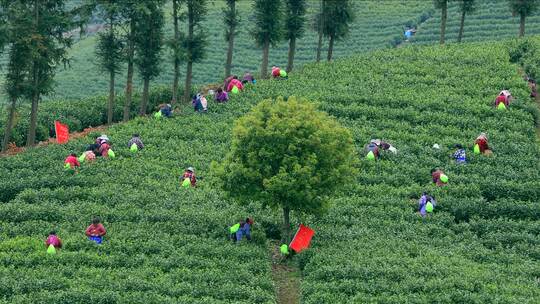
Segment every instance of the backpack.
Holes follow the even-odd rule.
[[[191,186],[191,181],[189,177],[188,177],[184,178],[184,179],[181,185],[183,186],[181,187],[188,188]]]

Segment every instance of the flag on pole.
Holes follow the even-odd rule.
[[[69,129],[67,125],[63,124],[58,121],[55,121],[55,130],[57,141],[57,143],[62,144],[67,143],[69,140]]]
[[[314,230],[313,230],[308,227],[301,224],[300,225],[294,237],[289,246],[292,249],[298,253],[305,249],[309,247],[312,238],[314,234]]]

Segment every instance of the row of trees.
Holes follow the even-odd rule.
[[[97,15],[105,24],[105,30],[99,33],[96,46],[97,66],[109,76],[109,92],[107,116],[108,124],[112,123],[115,98],[115,85],[117,76],[126,68],[125,102],[123,112],[123,121],[129,121],[132,101],[134,73],[138,72],[143,81],[143,92],[138,112],[143,116],[147,111],[150,82],[162,72],[163,49],[167,47],[172,51],[173,63],[172,105],[179,101],[180,64],[186,63],[186,70],[183,100],[189,101],[190,97],[193,65],[204,58],[207,41],[202,24],[208,9],[208,0],[86,0],[75,9],[68,11],[64,8],[67,0],[0,0],[0,50],[7,50],[9,59],[5,87],[10,103],[2,148],[4,152],[9,142],[16,115],[16,105],[19,100],[31,100],[30,128],[27,135],[27,146],[35,145],[38,107],[41,97],[52,92],[56,67],[60,64],[69,65],[67,53],[73,42],[71,32],[78,27],[82,31],[89,18]],[[287,71],[292,71],[297,40],[304,34],[307,21],[306,14],[306,0],[252,0],[254,25],[250,30],[255,42],[264,51],[260,73],[261,79],[268,76],[268,58],[270,47],[284,40],[289,42]],[[332,59],[334,41],[345,36],[353,19],[351,0],[320,0],[320,9],[313,21],[314,27],[319,33],[317,60],[319,62],[323,35],[329,39],[328,60]],[[223,13],[225,29],[225,39],[228,44],[227,59],[225,65],[225,76],[230,75],[233,61],[234,38],[239,33],[238,26],[241,20],[237,8],[238,0],[223,0],[226,4]],[[165,5],[172,2],[172,14],[174,33],[170,40],[164,37]],[[185,21],[186,33],[181,30]]]
[[[461,42],[463,36],[465,19],[466,15],[475,11],[478,3],[476,0],[433,0],[435,8],[441,10],[441,21],[440,40],[440,44],[445,44],[445,38],[447,18],[448,6],[449,2],[458,2],[459,7],[459,11],[461,15],[460,22],[460,27],[457,41]],[[523,37],[525,33],[525,23],[526,17],[531,16],[540,6],[540,0],[508,0],[513,16],[519,15],[520,21],[519,37]]]

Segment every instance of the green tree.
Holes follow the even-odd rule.
[[[187,8],[188,31],[186,39],[185,38],[183,46],[186,56],[187,68],[184,92],[184,100],[189,103],[191,92],[193,64],[201,61],[205,57],[206,38],[206,34],[204,31],[201,23],[204,19],[206,12],[207,14],[206,0],[186,0]]]
[[[123,30],[123,40],[125,45],[124,52],[124,61],[127,62],[127,74],[125,94],[125,100],[123,112],[123,121],[128,121],[130,118],[130,112],[132,100],[133,90],[134,63],[135,51],[135,47],[136,25],[139,15],[138,11],[142,3],[133,3],[132,0],[119,0],[115,2],[118,4],[123,22],[121,26]]]
[[[316,63],[320,62],[322,50],[323,34],[324,9],[325,7],[326,0],[320,0],[319,5],[319,11],[318,13],[314,15],[313,24],[313,28],[318,34],[318,40],[316,58]]]
[[[113,112],[115,97],[115,76],[121,70],[123,61],[123,42],[120,38],[116,29],[120,22],[121,22],[119,8],[114,0],[98,0],[99,10],[107,26],[107,30],[103,32],[98,33],[98,39],[96,47],[96,53],[98,60],[98,67],[109,74],[109,93],[107,111],[107,123],[110,124],[113,122]]]
[[[274,46],[279,42],[283,35],[282,24],[282,0],[254,0],[253,8],[255,21],[251,33],[256,42],[257,47],[262,47],[263,53],[261,67],[261,78],[266,79],[268,76],[268,65],[269,49],[271,45]]]
[[[141,101],[139,115],[146,115],[147,107],[149,96],[149,85],[150,81],[159,75],[160,71],[161,52],[163,45],[163,36],[164,16],[162,4],[163,0],[148,0],[142,3],[144,4],[139,11],[140,15],[136,23],[136,32],[134,39],[136,52],[134,60],[140,74],[143,80],[143,95]]]
[[[476,4],[475,0],[460,0],[459,4],[459,8],[461,13],[460,27],[458,37],[456,41],[461,42],[463,35],[465,18],[466,14],[469,14],[473,12],[476,8]]]
[[[531,15],[538,9],[540,2],[539,0],[509,0],[510,7],[514,16],[519,14],[520,18],[520,22],[519,37],[523,37],[525,33],[525,25],[526,17]]]
[[[3,52],[5,44],[10,44],[8,59],[8,68],[5,77],[4,87],[10,102],[7,121],[5,127],[1,150],[6,152],[10,140],[15,118],[17,102],[21,96],[25,95],[28,77],[29,62],[29,55],[30,51],[29,46],[25,40],[29,35],[28,31],[31,27],[31,20],[24,11],[24,7],[19,1],[12,4],[8,1],[1,2],[0,21],[0,51]]]
[[[290,211],[317,214],[325,209],[328,204],[329,197],[345,185],[353,181],[357,173],[358,160],[350,131],[342,126],[334,119],[325,113],[317,110],[314,104],[291,97],[286,101],[279,97],[277,101],[266,100],[258,104],[247,114],[235,122],[230,151],[220,165],[214,164],[215,172],[220,178],[224,190],[232,197],[242,201],[258,201],[264,205],[282,209],[283,217],[283,229],[282,238],[284,242],[290,241]]]
[[[176,104],[178,97],[178,92],[180,72],[180,64],[182,60],[182,46],[181,44],[182,34],[179,28],[179,23],[182,19],[182,15],[179,13],[181,8],[182,2],[181,0],[173,0],[173,29],[174,33],[173,37],[169,42],[169,46],[173,52],[174,64],[174,71],[172,93],[172,99],[171,104]]]
[[[237,29],[237,27],[241,21],[239,13],[236,8],[236,4],[239,0],[226,0],[227,4],[226,8],[223,9],[225,30],[224,33],[225,39],[228,43],[228,47],[225,68],[225,79],[231,74],[234,45],[234,38],[239,32]]]
[[[66,64],[68,59],[66,50],[72,46],[72,36],[64,34],[81,24],[75,21],[76,17],[72,11],[67,11],[64,6],[66,0],[14,0],[10,2],[15,5],[21,3],[21,9],[32,19],[28,37],[26,41],[30,46],[29,58],[31,62],[29,69],[29,78],[30,82],[29,91],[29,97],[32,103],[30,121],[30,125],[27,137],[27,146],[31,146],[35,144],[37,123],[38,105],[42,96],[53,91],[54,78],[56,70],[56,66],[61,63]]]
[[[333,49],[335,41],[346,37],[350,29],[350,26],[354,19],[352,1],[348,0],[326,0],[323,9],[323,34],[329,38],[329,44],[327,58],[328,62],[332,60]]]
[[[302,37],[305,31],[305,27],[304,27],[306,19],[305,15],[306,13],[306,0],[285,0],[286,7],[285,20],[286,26],[286,30],[285,37],[289,40],[288,61],[286,71],[289,72],[293,69],[293,64],[296,45],[296,40]]]
[[[441,45],[445,43],[445,36],[446,28],[447,18],[448,0],[433,0],[435,8],[440,9],[441,9],[441,24],[440,39],[440,43]]]

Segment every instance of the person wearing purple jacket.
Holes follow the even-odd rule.
[[[228,98],[228,93],[225,91],[220,87],[221,88],[218,88],[216,92],[215,97],[216,102],[220,103],[224,103],[228,101],[229,97]]]
[[[436,205],[436,203],[435,198],[429,195],[425,192],[424,191],[419,201],[419,212],[422,217],[426,217],[427,213],[432,213],[433,209]]]

